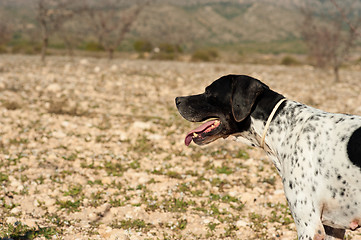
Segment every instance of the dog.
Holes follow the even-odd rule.
[[[181,116],[191,122],[205,122],[187,134],[184,141],[187,146],[192,142],[201,145],[207,144],[221,138],[232,136],[237,140],[241,140],[254,147],[262,147],[274,164],[282,180],[287,201],[297,228],[298,238],[306,240],[337,239],[343,239],[346,229],[354,230],[360,227],[361,223],[361,116],[330,113],[287,99],[282,95],[270,89],[267,85],[256,79],[245,75],[228,75],[220,78],[207,87],[204,93],[195,95],[179,97],[175,99],[176,105]]]

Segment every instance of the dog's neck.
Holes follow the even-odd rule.
[[[295,121],[296,122],[300,123],[305,121],[307,117],[302,111],[308,106],[292,101],[288,100],[281,104],[271,122],[266,134],[264,150],[266,151],[268,155],[275,165],[280,174],[282,175],[281,171],[282,159],[282,144],[285,144],[290,131],[296,127],[303,127],[301,126],[294,126]],[[251,123],[248,130],[236,135],[236,141],[240,141],[252,146],[260,147],[261,143],[261,137],[265,127],[268,117],[279,100],[283,98],[282,94],[278,96],[270,93],[269,98],[263,98],[258,103],[251,115]],[[270,97],[273,95],[272,100]]]
[[[237,141],[241,141],[249,145],[254,146],[260,147],[261,143],[261,137],[266,125],[267,120],[270,116],[271,112],[279,101],[285,97],[271,90],[267,90],[259,97],[254,105],[254,107],[250,116],[250,123],[246,130],[239,133],[235,134]],[[284,102],[277,110],[269,127],[267,132],[269,134],[274,131],[274,122],[277,118],[279,114],[282,110],[285,104]],[[266,149],[269,145],[268,141],[269,139],[266,134],[266,139],[265,143]]]

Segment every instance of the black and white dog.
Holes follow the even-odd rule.
[[[207,121],[188,133],[185,139],[185,144],[189,145],[192,141],[199,145],[207,144],[221,137],[226,138],[231,135],[244,140],[250,145],[264,148],[277,169],[282,179],[287,200],[297,227],[299,239],[343,239],[346,229],[356,230],[361,224],[361,116],[328,113],[285,98],[258,80],[244,75],[228,75],[220,78],[207,87],[204,93],[200,94],[176,98],[176,105],[181,115],[188,121],[197,122]]]

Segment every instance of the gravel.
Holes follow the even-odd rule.
[[[182,119],[175,108],[174,101],[175,96],[199,93],[214,80],[223,75],[231,73],[251,75],[262,80],[272,88],[290,98],[328,111],[348,113],[361,115],[361,65],[341,69],[342,82],[333,84],[333,76],[328,72],[320,71],[310,66],[242,65],[219,63],[194,63],[119,59],[113,60],[86,58],[49,57],[46,65],[42,65],[38,57],[17,55],[0,55],[0,238],[25,237],[39,239],[274,239],[296,239],[295,227],[284,196],[280,179],[271,163],[261,150],[250,148],[227,138],[203,147],[193,145],[186,147],[183,142],[186,132],[196,125]],[[347,232],[349,238],[361,239],[360,232]]]

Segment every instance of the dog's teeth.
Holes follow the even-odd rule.
[[[197,137],[199,135],[197,133],[193,133],[193,137]]]

